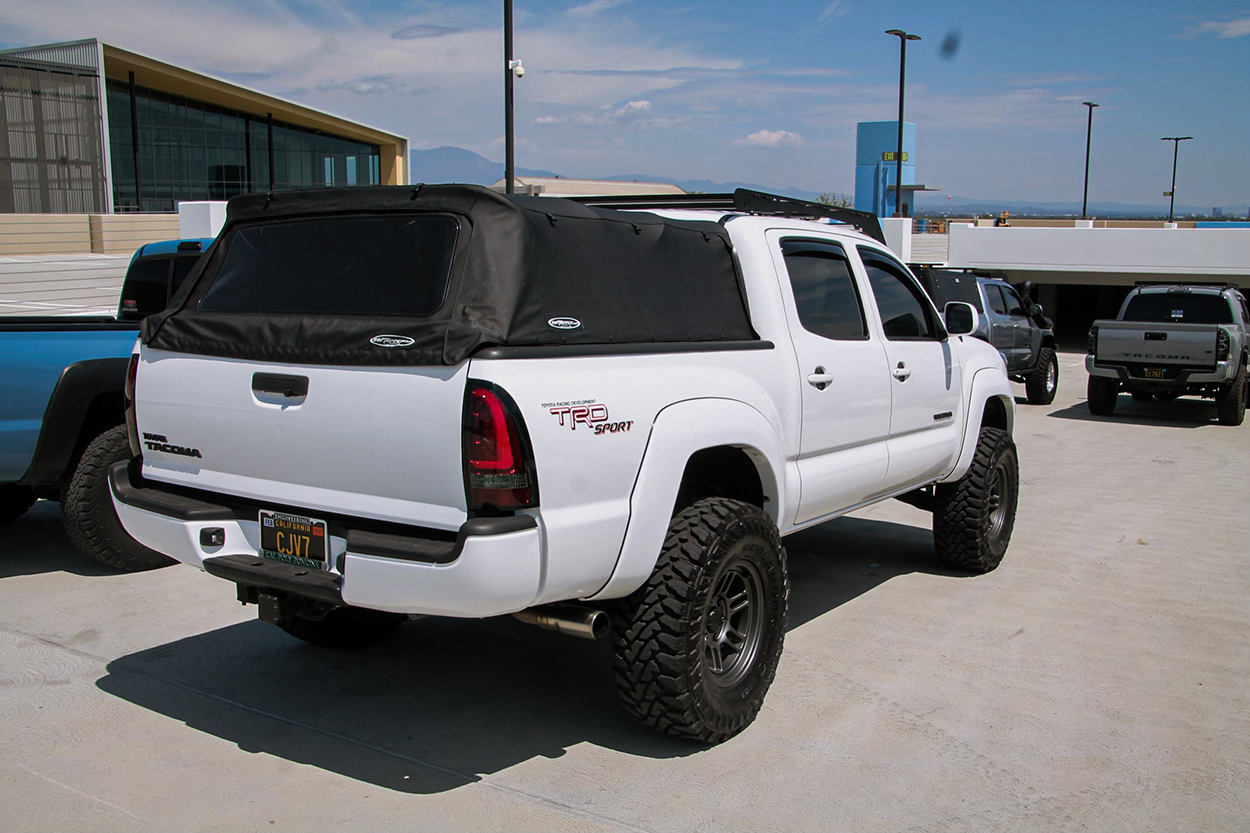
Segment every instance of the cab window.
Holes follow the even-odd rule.
[[[885,337],[890,340],[936,339],[940,337],[931,313],[931,307],[925,302],[922,291],[901,266],[875,251],[859,248],[860,253],[881,319]]]
[[[1008,315],[1020,317],[1027,317],[1027,312],[1023,302],[1014,290],[1008,287],[999,287],[1004,297],[1007,307]]]
[[[787,239],[782,241],[781,246],[800,322],[804,329],[816,335],[835,340],[867,340],[868,334],[862,304],[844,250],[838,245],[821,241]]]
[[[988,284],[984,287],[991,310],[995,313],[1001,315],[1007,315],[1007,305],[1000,288],[996,285]]]

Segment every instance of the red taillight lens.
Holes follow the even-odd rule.
[[[536,492],[526,439],[507,394],[492,385],[478,383],[470,385],[465,407],[464,432],[464,451],[466,487],[469,508],[476,511],[489,507],[497,509],[514,509],[537,505]]]
[[[137,428],[137,421],[135,407],[135,394],[137,373],[139,362],[139,354],[132,354],[128,367],[124,394],[125,398],[124,407],[125,416],[128,433],[128,441],[133,456],[141,456],[141,447],[139,435]]]

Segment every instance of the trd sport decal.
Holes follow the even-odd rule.
[[[566,402],[543,403],[542,407],[547,408],[551,414],[557,418],[561,426],[566,426],[575,431],[580,424],[591,430],[594,435],[614,434],[630,431],[635,421],[610,421],[608,407],[591,399]]]

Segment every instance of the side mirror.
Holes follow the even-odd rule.
[[[978,329],[979,319],[976,309],[970,304],[962,302],[953,301],[946,304],[944,311],[944,317],[948,333],[953,336],[972,334]]]
[[[1043,309],[1041,305],[1034,303],[1029,305],[1028,312],[1029,317],[1034,318],[1040,317],[1043,313]]]

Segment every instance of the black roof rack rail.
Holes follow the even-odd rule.
[[[570,197],[566,198],[588,206],[619,209],[689,209],[720,210],[767,216],[778,216],[817,219],[832,219],[852,226],[885,246],[884,234],[875,214],[842,207],[832,206],[746,189],[737,189],[733,193],[590,196]]]
[[[1235,289],[1240,290],[1241,286],[1235,283],[1227,282],[1180,281],[1176,280],[1168,281],[1157,281],[1139,280],[1134,283],[1134,287],[1169,286],[1176,286],[1180,287],[1191,286],[1226,289]]]

